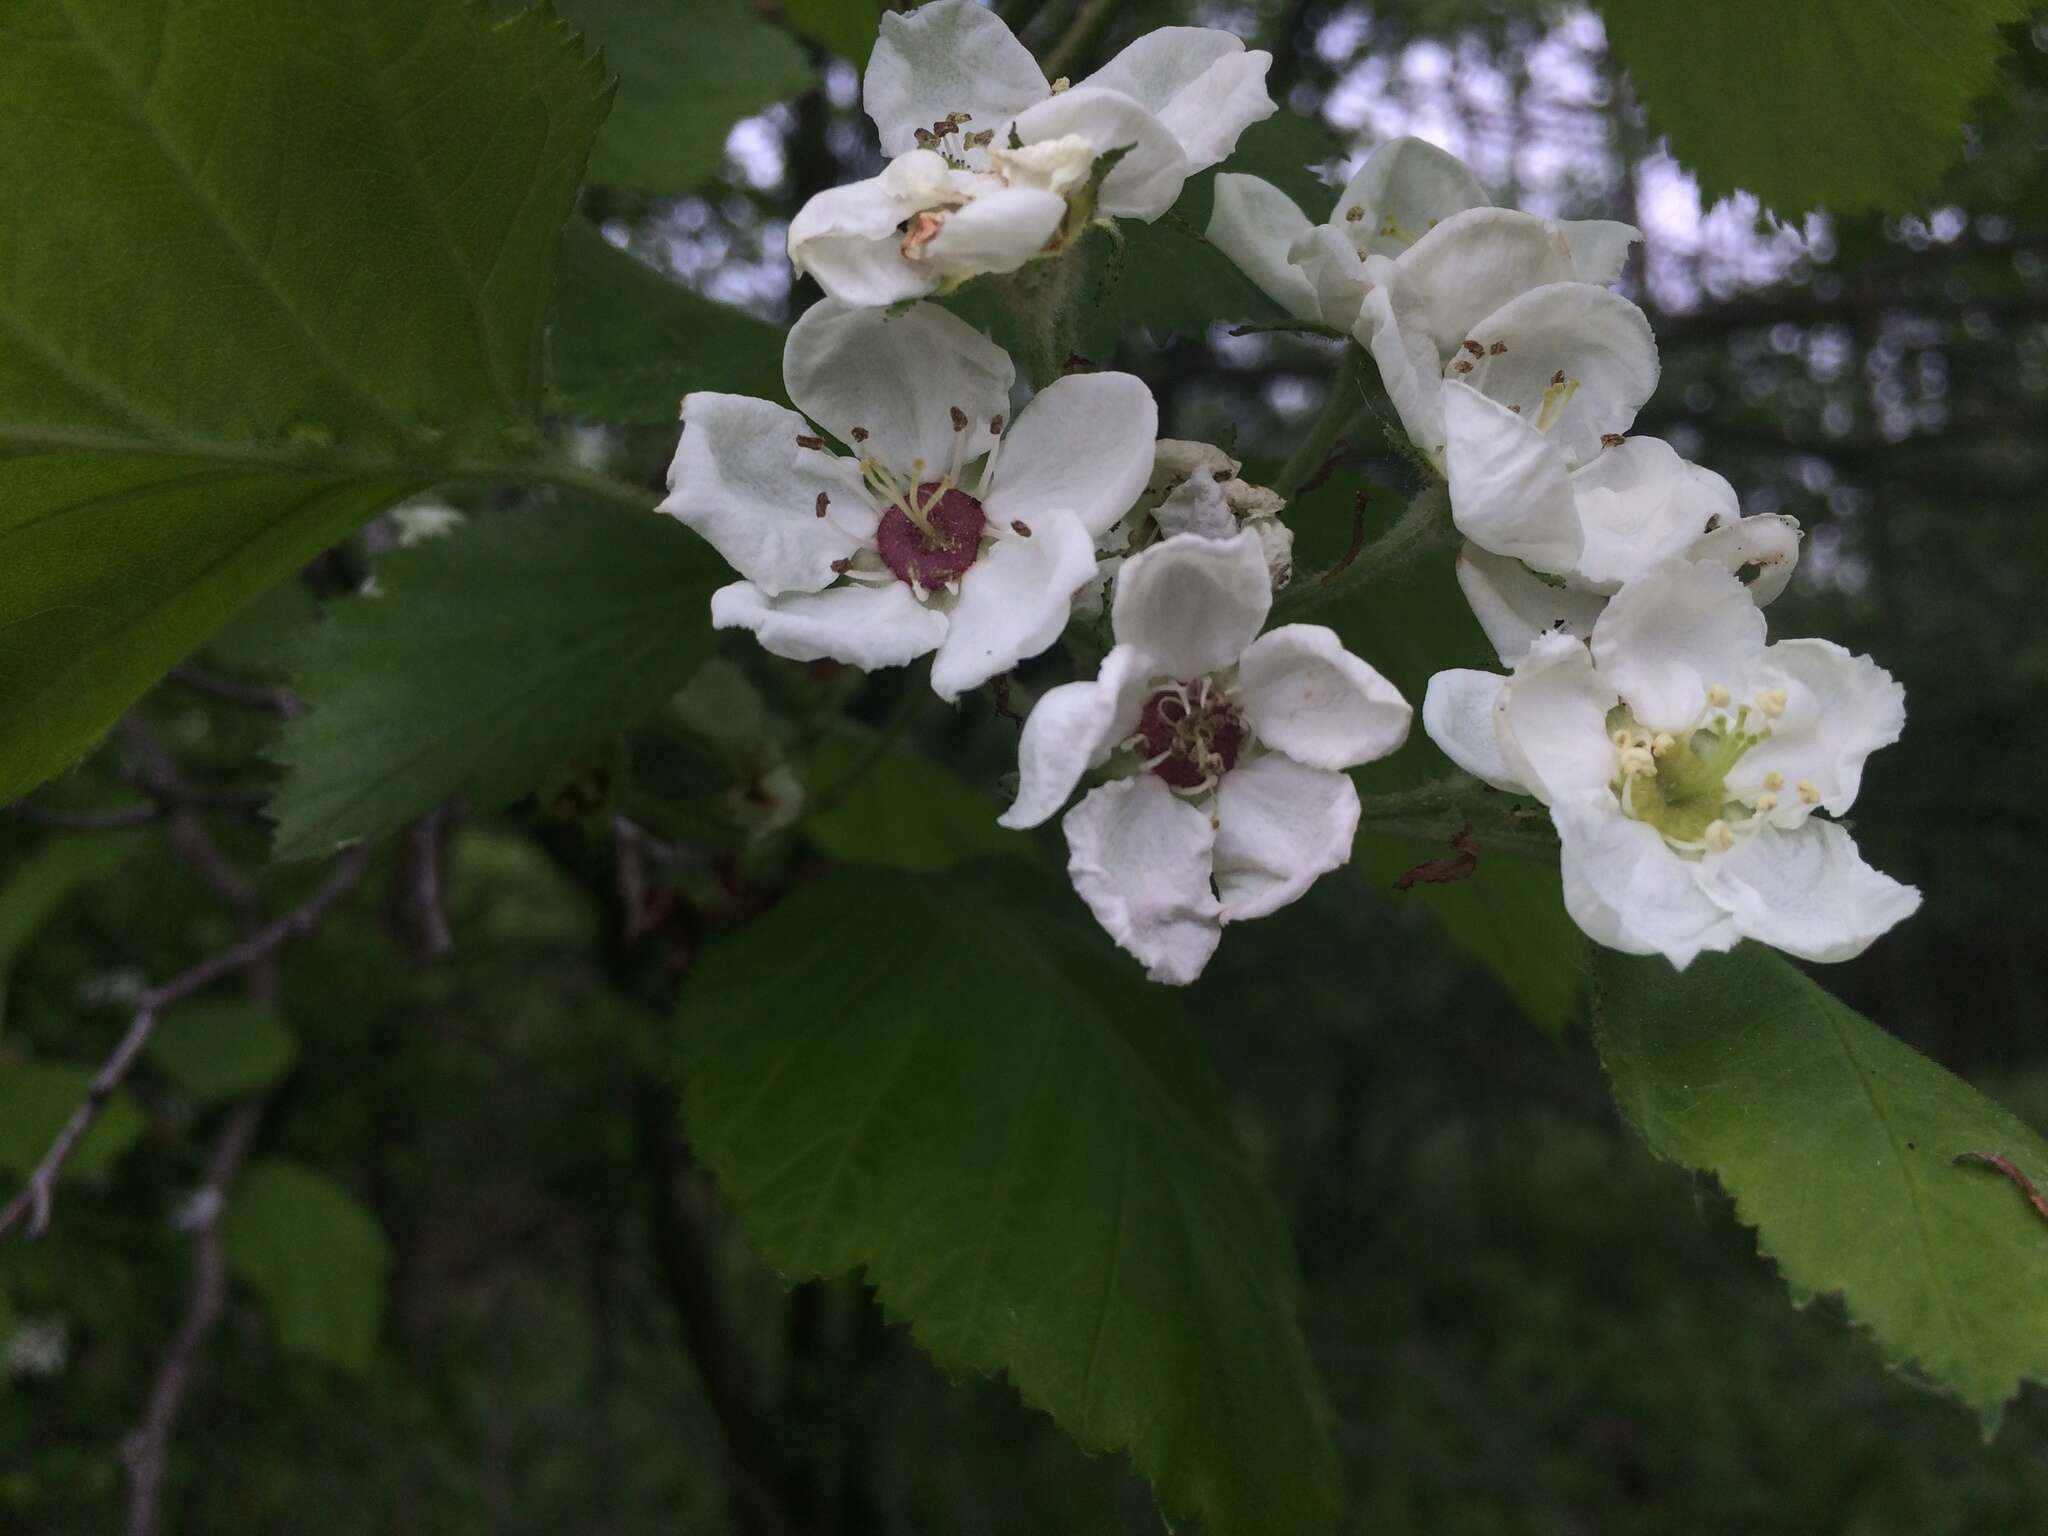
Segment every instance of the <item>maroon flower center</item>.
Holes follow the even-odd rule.
[[[918,486],[914,499],[931,531],[920,528],[899,505],[891,504],[883,514],[875,538],[882,561],[899,579],[928,590],[937,589],[966,572],[977,560],[985,516],[980,501],[955,488],[940,493],[937,481]]]
[[[1214,780],[1234,766],[1247,734],[1240,711],[1220,692],[1203,680],[1158,691],[1145,700],[1134,737],[1135,748],[1156,774],[1176,789],[1196,789]]]

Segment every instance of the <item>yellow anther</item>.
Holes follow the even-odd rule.
[[[1661,732],[1652,739],[1651,746],[1654,757],[1661,758],[1672,752],[1676,744],[1675,737],[1669,733]]]
[[[1727,706],[1731,698],[1730,691],[1724,686],[1719,684],[1709,685],[1706,691],[1706,700],[1711,707],[1720,708]]]
[[[1725,852],[1733,848],[1736,840],[1734,832],[1724,820],[1715,820],[1707,826],[1702,839],[1710,850]]]
[[[1755,811],[1761,814],[1767,814],[1777,808],[1778,800],[1775,794],[1765,793],[1758,796],[1754,804]]]
[[[1765,775],[1763,783],[1766,790],[1774,791],[1781,790],[1784,786],[1785,782],[1783,774],[1774,770]]]
[[[1757,698],[1757,706],[1767,718],[1776,719],[1782,716],[1787,706],[1788,696],[1785,689],[1772,689],[1760,693]]]
[[[1822,797],[1818,788],[1809,780],[1801,780],[1797,786],[1797,791],[1802,802],[1808,805],[1815,805],[1819,803]]]

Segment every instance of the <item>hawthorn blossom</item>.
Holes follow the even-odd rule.
[[[1067,623],[1074,594],[1093,575],[1095,543],[1140,494],[1150,473],[1157,412],[1143,383],[1123,373],[1073,374],[1045,388],[1008,424],[1014,366],[1007,354],[959,318],[925,303],[898,314],[825,301],[801,316],[785,342],[784,387],[802,415],[767,401],[722,393],[694,392],[683,401],[683,427],[662,508],[701,533],[744,578],[713,593],[713,625],[752,630],[767,651],[799,662],[829,658],[873,670],[934,653],[931,686],[948,701],[1051,645]],[[828,451],[828,437],[847,446],[846,457]]]
[[[1258,536],[1276,592],[1287,585],[1292,575],[1293,531],[1279,519],[1286,503],[1271,489],[1244,481],[1240,462],[1211,444],[1162,438],[1155,446],[1154,467],[1142,499],[1098,544],[1097,577],[1075,598],[1075,616],[1095,619],[1105,611],[1111,584],[1126,558],[1159,540],[1183,533],[1224,540],[1247,528]]]
[[[1097,214],[1150,221],[1172,207],[1187,177],[1226,158],[1245,128],[1277,111],[1263,84],[1272,59],[1226,31],[1195,27],[1163,27],[1138,39],[1078,85],[1048,81],[1031,54],[996,14],[971,0],[936,0],[909,13],[885,14],[864,82],[864,102],[891,162],[879,176],[816,195],[793,220],[787,240],[791,261],[835,298],[877,306],[947,289],[981,273],[1005,273],[1065,247]]]
[[[1602,945],[1633,954],[1663,954],[1681,969],[1702,951],[1725,951],[1747,937],[1812,961],[1849,960],[1918,907],[1919,893],[1866,865],[1839,818],[1855,801],[1866,757],[1897,739],[1904,727],[1904,690],[1874,662],[1823,639],[1766,642],[1764,617],[1737,577],[1712,564],[1677,559],[1624,585],[1592,624],[1590,644],[1561,632],[1540,636],[1507,675],[1448,670],[1431,678],[1422,712],[1426,733],[1459,766],[1498,788],[1532,795],[1547,804],[1559,836],[1566,905],[1580,928]]]
[[[1798,552],[1799,524],[1787,517],[1743,518],[1735,491],[1721,475],[1685,460],[1665,442],[1652,437],[1605,433],[1591,456],[1573,466],[1567,442],[1553,435],[1553,426],[1492,400],[1461,378],[1444,385],[1445,465],[1453,522],[1472,544],[1588,593],[1610,594],[1630,579],[1674,558],[1708,559],[1751,574],[1752,594],[1761,607],[1777,596],[1789,580]],[[1472,379],[1494,360],[1490,355],[1475,362]]]
[[[1114,776],[1085,795],[1063,818],[1074,885],[1104,929],[1160,982],[1185,985],[1201,974],[1227,923],[1266,915],[1300,898],[1319,876],[1347,863],[1361,812],[1357,791],[1343,770],[1383,757],[1405,741],[1412,711],[1392,685],[1320,625],[1287,625],[1259,635],[1273,600],[1268,564],[1255,531],[1221,540],[1178,534],[1130,558],[1118,577],[1111,613],[1115,640],[1095,679],[1055,687],[1037,701],[1020,740],[1018,795],[1000,822],[1014,829],[1039,825],[1061,808],[1088,770],[1112,764]]]
[[[1641,236],[1632,226],[1612,221],[1555,221],[1494,207],[1466,166],[1454,156],[1418,138],[1396,138],[1378,146],[1340,192],[1329,219],[1317,225],[1285,192],[1258,177],[1229,173],[1217,176],[1208,237],[1266,294],[1296,318],[1322,322],[1348,332],[1358,324],[1367,292],[1380,280],[1370,261],[1396,261],[1444,224],[1476,211],[1473,228],[1520,226],[1554,235],[1563,245],[1567,261],[1525,285],[1568,278],[1604,285],[1617,279],[1629,245]]]

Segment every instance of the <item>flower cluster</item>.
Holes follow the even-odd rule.
[[[794,407],[708,391],[687,396],[665,509],[709,539],[742,578],[712,596],[714,625],[749,630],[776,656],[880,669],[931,655],[930,686],[951,702],[1070,638],[1076,655],[1099,656],[1104,615],[1113,643],[1092,678],[1049,687],[1023,724],[1011,828],[1063,817],[1072,883],[1106,931],[1163,983],[1193,981],[1231,923],[1275,912],[1348,860],[1363,810],[1349,770],[1397,750],[1409,734],[1410,704],[1326,627],[1266,622],[1294,566],[1283,501],[1213,445],[1158,439],[1158,411],[1144,383],[1122,372],[1066,373],[1023,398],[1008,354],[927,296],[1038,261],[1064,262],[1092,222],[1156,217],[1274,106],[1263,87],[1269,58],[1210,28],[1151,32],[1079,84],[1051,80],[994,14],[969,0],[938,1],[883,20],[865,91],[889,163],[879,176],[815,196],[790,228],[790,259],[828,292],[789,332],[783,382]],[[1745,517],[1728,482],[1630,426],[1659,379],[1656,347],[1643,311],[1614,290],[1637,231],[1610,221],[1558,221],[1491,205],[1462,163],[1406,138],[1374,151],[1320,224],[1256,177],[1218,175],[1208,238],[1298,319],[1345,332],[1373,363],[1417,457],[1445,482],[1463,592],[1507,671],[1437,673],[1422,708],[1426,733],[1454,763],[1489,786],[1542,802],[1558,833],[1568,909],[1597,942],[1679,964],[1750,937],[1817,961],[1850,957],[1917,906],[1918,893],[1865,865],[1843,826],[1867,756],[1903,729],[1903,690],[1873,663],[1820,639],[1767,642],[1763,609],[1790,581],[1801,532],[1789,517]]]

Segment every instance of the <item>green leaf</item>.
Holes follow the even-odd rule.
[[[2022,1382],[2048,1379],[2048,1228],[2013,1185],[1984,1167],[1954,1165],[1959,1153],[2007,1157],[2035,1181],[2048,1183],[2048,1142],[2001,1107],[1837,1001],[1774,953],[1752,943],[1726,956],[1704,956],[1680,974],[1663,961],[1599,953],[1594,974],[1600,1049],[1621,1107],[1658,1154],[1718,1178],[1799,1301],[1839,1293],[1851,1318],[1871,1330],[1889,1362],[1910,1365],[1964,1399],[1991,1428]]]
[[[1560,875],[1555,864],[1509,855],[1481,855],[1471,876],[1448,884],[1416,883],[1405,891],[1392,891],[1393,881],[1425,861],[1448,856],[1453,850],[1415,838],[1380,836],[1370,824],[1361,829],[1353,860],[1391,902],[1416,904],[1431,910],[1458,947],[1480,962],[1504,987],[1531,1022],[1553,1038],[1561,1036],[1576,1016],[1582,982],[1578,930],[1563,906]]]
[[[230,1268],[259,1294],[270,1314],[282,1349],[318,1358],[359,1375],[371,1365],[382,1317],[384,1278],[390,1263],[389,1246],[374,1216],[348,1191],[323,1172],[285,1159],[252,1162],[234,1183],[223,1221]]]
[[[835,55],[844,58],[856,68],[864,70],[879,32],[879,8],[875,0],[784,0],[783,17],[791,27]]]
[[[197,1102],[212,1103],[244,1097],[281,1079],[297,1061],[297,1039],[274,1011],[249,1002],[230,999],[206,999],[183,1004],[160,1020],[147,1049],[153,1063]]]
[[[935,873],[981,855],[1035,856],[1035,846],[1027,835],[998,826],[995,819],[1004,806],[985,799],[952,773],[923,755],[903,748],[887,749],[875,759],[873,742],[849,733],[824,739],[811,759],[807,786],[816,806],[805,821],[805,829],[816,846],[839,860]]]
[[[92,834],[52,837],[12,868],[0,890],[0,1029],[5,1025],[9,973],[38,931],[71,896],[112,874],[137,849],[143,834]]]
[[[462,469],[461,452],[491,451],[535,409],[555,244],[606,101],[600,72],[565,30],[539,9],[497,25],[464,0],[308,0],[285,9],[251,0],[16,0],[0,10],[0,183],[14,199],[0,225],[0,623],[0,801],[64,768],[142,691],[242,605],[386,504]]]
[[[711,632],[706,601],[722,570],[702,543],[670,518],[577,504],[485,516],[450,537],[429,539],[386,557],[377,567],[379,594],[345,599],[310,636],[295,667],[295,685],[309,712],[279,734],[276,755],[290,771],[271,809],[280,857],[303,856],[398,826],[461,791],[481,808],[507,804],[559,766],[652,712],[686,681],[708,650]]]
[[[65,1063],[31,1061],[0,1064],[0,1169],[25,1177],[40,1161],[67,1120],[85,1098],[96,1069]],[[140,1137],[147,1124],[143,1115],[126,1093],[118,1090],[107,1100],[65,1164],[61,1177],[67,1179],[95,1174],[107,1168]]]
[[[1824,204],[1838,211],[1906,211],[1933,190],[1942,172],[1963,155],[1963,123],[1972,103],[1992,86],[2004,44],[1997,27],[2027,15],[2028,0],[1912,0],[1905,4],[1844,0],[1601,0],[1614,54],[1628,70],[1655,126],[1669,136],[1673,153],[1697,175],[1707,201],[1745,188],[1785,216]]]
[[[683,396],[693,390],[708,389],[773,397],[781,394],[782,331],[733,307],[709,300],[667,279],[631,255],[610,246],[594,228],[581,220],[571,223],[564,241],[562,283],[551,343],[553,405],[559,410],[624,422],[673,425]]]
[[[602,47],[604,65],[618,74],[617,97],[589,165],[592,179],[655,194],[685,193],[713,176],[721,165],[726,137],[736,122],[781,99],[803,93],[814,81],[805,53],[788,34],[762,21],[743,0],[558,0],[560,13]]]
[[[1008,864],[940,877],[850,868],[804,888],[705,958],[686,996],[686,1124],[767,1258],[792,1278],[863,1268],[887,1309],[908,1319],[917,1341],[951,1372],[1003,1373],[1089,1451],[1126,1450],[1173,1518],[1195,1517],[1212,1536],[1333,1531],[1339,1490],[1321,1391],[1295,1323],[1293,1259],[1277,1212],[1243,1165],[1203,1054],[1168,992],[1147,986],[1089,923],[1069,892]]]

